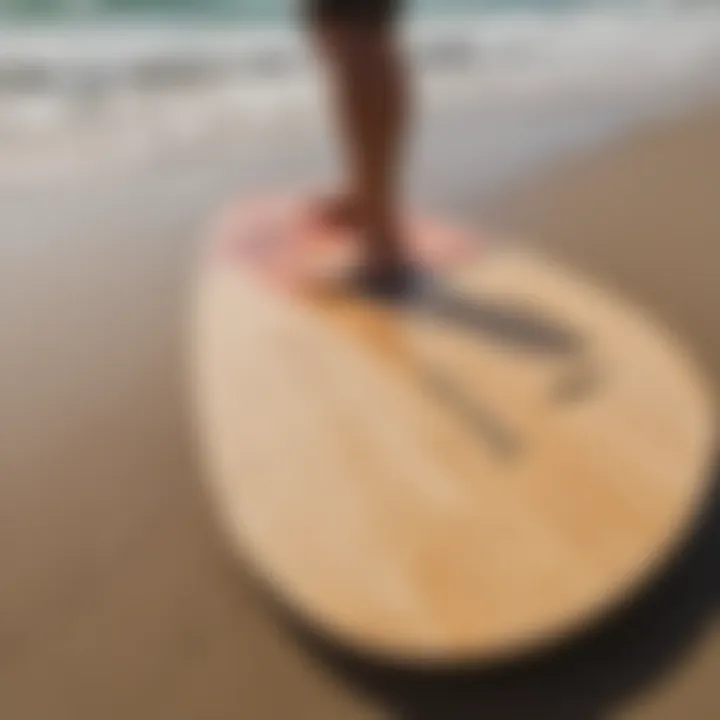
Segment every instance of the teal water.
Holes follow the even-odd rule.
[[[79,20],[125,17],[138,20],[155,18],[170,19],[223,19],[246,23],[281,21],[292,18],[302,0],[0,0],[0,18],[30,20],[36,19]],[[436,15],[498,13],[509,11],[530,11],[541,14],[572,10],[612,8],[680,7],[689,5],[708,4],[708,0],[699,3],[680,0],[408,0],[409,11],[415,15]]]

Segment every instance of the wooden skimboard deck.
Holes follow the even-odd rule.
[[[200,431],[211,490],[230,540],[304,619],[349,646],[399,659],[453,660],[506,655],[578,628],[629,595],[684,536],[706,490],[715,437],[709,395],[682,349],[654,324],[616,298],[528,251],[484,249],[473,237],[437,223],[411,222],[407,233],[418,259],[436,270],[438,280],[411,302],[392,306],[329,290],[315,279],[353,260],[354,237],[321,231],[304,220],[302,204],[272,199],[236,207],[218,221],[201,268],[195,323],[195,379]]]

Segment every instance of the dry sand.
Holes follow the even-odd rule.
[[[192,251],[167,229],[127,215],[119,205],[99,209],[91,222],[68,229],[50,243],[33,243],[6,228],[2,243],[0,406],[0,476],[4,482],[0,507],[0,716],[5,720],[110,720],[114,718],[192,720],[345,720],[389,717],[584,720],[603,717],[710,720],[720,716],[720,634],[714,618],[718,598],[717,555],[720,546],[716,507],[681,563],[637,605],[593,636],[558,654],[500,672],[472,671],[436,679],[400,676],[313,654],[296,643],[255,591],[253,583],[224,554],[202,492],[185,401],[182,337]],[[720,258],[720,111],[710,108],[635,135],[616,149],[576,160],[495,210],[492,219],[635,298],[671,326],[699,356],[717,390],[720,379],[719,287],[716,281]],[[139,221],[154,242],[137,243]]]

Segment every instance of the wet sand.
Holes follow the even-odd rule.
[[[502,671],[472,669],[438,678],[391,674],[305,648],[280,624],[251,581],[224,553],[201,487],[185,393],[184,347],[186,302],[194,264],[194,225],[201,208],[187,209],[185,195],[202,195],[209,211],[217,196],[200,170],[153,199],[153,207],[139,215],[130,190],[122,196],[108,192],[83,214],[66,207],[61,232],[38,233],[40,224],[55,222],[42,195],[35,211],[16,217],[8,200],[0,247],[0,345],[0,476],[2,480],[0,564],[0,716],[13,720],[145,718],[343,720],[398,717],[439,720],[475,717],[566,720],[618,717],[642,720],[719,717],[720,634],[714,617],[718,599],[717,556],[720,545],[716,507],[711,507],[684,559],[628,611],[605,625],[602,632],[556,654]],[[485,218],[623,291],[667,323],[696,352],[716,389],[720,386],[720,335],[715,314],[720,304],[717,274],[720,257],[720,109],[707,109],[639,131],[615,148],[579,157],[491,208]]]

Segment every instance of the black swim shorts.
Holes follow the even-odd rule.
[[[402,4],[402,0],[305,0],[310,20],[322,23],[351,23],[360,25],[379,26],[384,26],[393,22],[397,16]]]

